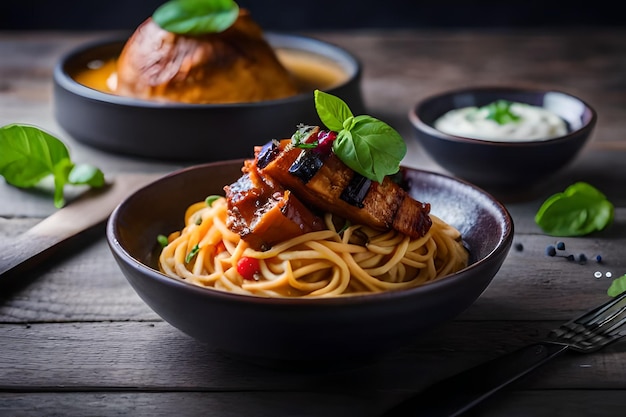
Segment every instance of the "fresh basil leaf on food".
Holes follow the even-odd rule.
[[[611,297],[615,297],[626,291],[626,274],[613,280],[607,291],[607,295]]]
[[[235,1],[231,0],[170,0],[162,5],[154,11],[152,18],[161,28],[169,32],[185,35],[199,35],[222,32],[230,27],[237,20],[239,13],[239,7]]]
[[[0,128],[0,175],[4,177],[7,183],[19,188],[27,188],[36,187],[45,177],[52,176],[54,181],[54,204],[58,209],[66,204],[63,194],[65,185],[87,185],[93,187],[100,187],[104,185],[104,174],[97,168],[86,164],[76,165],[71,161],[68,149],[63,142],[46,132],[34,126],[19,124],[11,124]]]
[[[345,121],[354,117],[348,106],[344,101],[337,97],[319,90],[314,90],[314,98],[316,110],[320,119],[327,128],[338,133],[343,130]]]
[[[602,230],[612,223],[614,216],[614,207],[602,192],[586,182],[578,182],[569,186],[564,192],[555,194],[545,200],[536,214],[535,219],[536,224],[546,233],[553,236],[583,236],[593,232]]]
[[[373,117],[366,115],[354,116],[345,102],[338,97],[316,90],[314,94],[316,109],[321,120],[327,128],[338,133],[337,138],[333,143],[333,152],[351,169],[367,178],[381,183],[385,176],[397,173],[399,169],[400,163],[406,154],[406,144],[398,132],[387,124]]]

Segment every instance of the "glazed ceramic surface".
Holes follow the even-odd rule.
[[[54,115],[61,127],[77,140],[91,146],[115,153],[158,159],[204,162],[250,157],[253,146],[274,138],[280,139],[290,137],[300,123],[313,125],[320,123],[314,104],[313,91],[282,99],[250,103],[222,104],[201,104],[167,103],[118,96],[87,87],[76,81],[73,75],[93,61],[112,59],[119,55],[125,40],[112,40],[82,46],[62,57],[55,68],[53,98]],[[343,99],[357,115],[365,113],[360,89],[361,81],[361,65],[351,53],[331,44],[310,37],[267,33],[266,38],[273,47],[315,54],[332,61],[346,73],[345,80],[334,86],[324,90]]]
[[[590,137],[596,124],[597,116],[593,108],[581,99],[565,92],[535,89],[496,87],[478,87],[449,91],[422,99],[409,112],[409,119],[413,126],[416,138],[428,154],[440,165],[452,174],[480,186],[497,188],[530,186],[561,170],[574,160]],[[568,126],[568,133],[563,136],[543,141],[500,142],[462,137],[443,133],[435,128],[434,124],[437,119],[450,110],[471,106],[483,106],[501,99],[524,103],[549,109],[564,119]]]
[[[352,297],[303,299],[271,298],[235,294],[198,286],[166,276],[158,271],[157,261],[158,251],[157,236],[182,228],[182,217],[187,206],[212,194],[223,194],[223,187],[239,178],[242,161],[227,161],[194,166],[169,175],[141,189],[118,206],[107,223],[107,238],[112,252],[126,278],[141,298],[167,322],[196,339],[224,352],[261,363],[346,363],[358,360],[368,360],[396,349],[434,327],[455,317],[472,304],[482,293],[499,270],[509,251],[513,236],[513,222],[505,207],[481,190],[467,183],[443,175],[410,169],[405,170],[405,176],[411,185],[410,192],[418,200],[432,203],[432,212],[459,229],[471,254],[471,265],[462,271],[415,289]]]

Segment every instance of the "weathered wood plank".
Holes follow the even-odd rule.
[[[283,392],[131,392],[33,393],[0,393],[0,411],[9,416],[59,416],[68,417],[133,415],[139,417],[218,415],[222,417],[239,417],[249,415],[257,417],[298,417],[341,416],[377,417],[385,410],[386,402],[374,400],[367,392],[350,394],[321,392],[304,393],[288,391]],[[599,391],[592,394],[573,390],[557,391],[508,391],[475,410],[470,415],[520,417],[551,417],[555,415],[595,417],[614,417],[620,415],[626,404],[626,392],[622,390]]]
[[[271,369],[231,357],[194,340],[163,322],[61,323],[24,325],[0,324],[0,362],[4,371],[0,375],[0,391],[95,390],[211,390],[222,391],[279,390],[312,390],[322,387],[334,390],[418,390],[435,381],[543,338],[558,322],[508,322],[495,320],[487,323],[456,321],[442,326],[381,360],[348,369]],[[560,357],[537,372],[536,377],[528,378],[524,387],[535,389],[626,389],[626,341],[608,346],[602,355],[568,355]]]
[[[626,274],[626,167],[623,157],[626,146],[626,103],[622,94],[626,89],[626,30],[609,30],[558,32],[517,31],[498,34],[474,31],[379,31],[315,33],[311,35],[350,49],[364,65],[363,92],[369,112],[396,127],[410,145],[404,164],[444,173],[418,146],[407,118],[408,111],[418,99],[453,87],[517,84],[548,86],[579,95],[595,107],[600,118],[591,142],[568,168],[539,186],[515,196],[499,195],[515,220],[515,244],[522,244],[523,250],[512,249],[500,272],[476,303],[455,320],[435,330],[382,360],[357,369],[310,372],[270,370],[228,357],[189,338],[160,319],[136,295],[115,264],[102,235],[74,252],[23,277],[24,285],[0,293],[0,415],[195,415],[207,413],[219,415],[377,416],[388,405],[444,377],[542,338],[551,328],[606,299],[607,271],[616,276]],[[116,156],[84,146],[65,134],[52,118],[52,69],[62,54],[85,42],[111,37],[112,33],[0,33],[0,56],[9,58],[0,60],[0,126],[16,122],[35,124],[60,136],[70,147],[74,160],[96,164],[111,176],[119,172],[168,172],[186,165]],[[520,381],[509,391],[477,409],[475,415],[513,417],[567,415],[604,416],[622,415],[626,401],[626,342],[621,341],[594,355],[565,355]],[[587,265],[545,256],[545,247],[557,239],[542,234],[532,219],[543,199],[576,181],[587,181],[602,190],[616,206],[615,223],[605,231],[582,238],[565,238],[567,253],[588,255]],[[16,236],[55,210],[49,194],[18,190],[0,181],[0,240]],[[601,265],[592,261],[596,253],[604,257]]]

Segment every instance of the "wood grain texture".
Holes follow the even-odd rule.
[[[410,107],[421,97],[460,86],[517,84],[547,86],[579,95],[595,107],[600,118],[592,140],[572,164],[534,189],[497,196],[511,213],[515,224],[514,245],[500,271],[476,303],[453,321],[438,328],[376,362],[355,369],[306,371],[264,368],[235,359],[195,341],[163,321],[143,303],[128,284],[113,260],[101,229],[62,256],[20,276],[9,285],[0,286],[0,415],[21,416],[210,415],[229,416],[378,416],[391,405],[438,380],[542,338],[552,328],[603,301],[612,278],[626,273],[626,162],[626,29],[587,31],[516,30],[512,31],[423,30],[320,32],[308,34],[350,49],[364,65],[363,94],[370,113],[391,123],[405,138],[410,149],[404,164],[444,173],[418,146],[406,116]],[[0,82],[0,126],[15,122],[32,123],[53,132],[67,143],[75,160],[95,164],[109,174],[131,172],[165,174],[185,164],[117,156],[85,146],[65,134],[53,119],[51,105],[52,69],[61,55],[78,45],[118,33],[0,32],[0,57]],[[521,380],[470,414],[490,417],[547,416],[561,415],[611,417],[622,414],[626,403],[626,341],[621,341],[598,353],[584,356],[569,353]],[[616,206],[614,223],[609,229],[586,237],[561,239],[545,235],[534,223],[534,215],[544,198],[579,180],[588,181],[602,190]],[[50,195],[43,190],[18,190],[0,180],[0,240],[6,243],[56,211]],[[567,247],[560,255],[584,253],[590,260],[585,264],[545,255],[545,247],[562,239]]]

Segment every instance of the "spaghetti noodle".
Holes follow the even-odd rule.
[[[182,230],[172,233],[161,253],[159,263],[161,271],[171,277],[178,278],[203,287],[211,287],[229,292],[270,297],[325,297],[364,294],[415,287],[460,270],[468,265],[468,253],[462,242],[460,232],[432,214],[432,227],[422,238],[412,238],[394,230],[380,231],[361,225],[343,224],[330,213],[324,215],[326,230],[310,232],[277,244],[265,251],[254,250],[226,225],[228,210],[226,198],[220,197],[210,203],[199,202],[189,206],[185,214],[185,225]],[[246,279],[238,272],[237,263],[244,257],[258,260],[259,272],[254,279]]]

